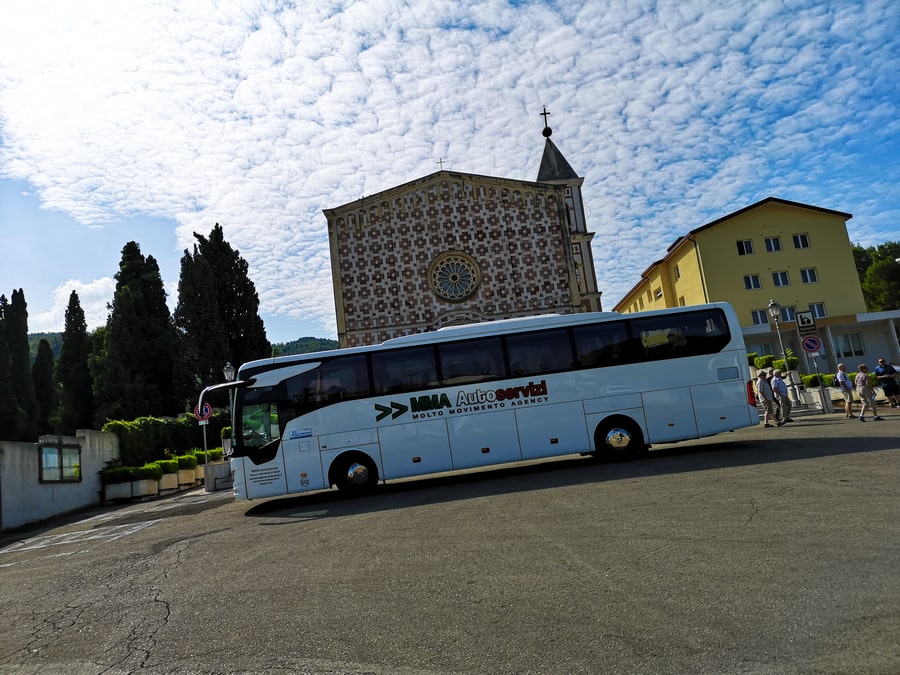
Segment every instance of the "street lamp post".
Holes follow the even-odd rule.
[[[227,383],[235,381],[236,370],[230,361],[226,363],[223,369],[223,375]],[[233,397],[234,393],[233,389],[229,388],[228,392],[229,408],[229,414],[232,430],[232,440],[235,426]]]
[[[781,307],[773,298],[768,305],[768,311],[774,323],[786,369],[788,376],[788,381],[793,401],[798,403],[799,397],[788,361],[780,329],[779,318],[781,311]]]

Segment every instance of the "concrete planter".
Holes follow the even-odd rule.
[[[159,491],[170,490],[178,490],[178,475],[175,473],[164,473],[158,483],[159,485]]]
[[[132,497],[138,497],[155,496],[159,494],[159,485],[158,481],[150,479],[144,479],[140,480],[131,481]]]
[[[195,480],[195,469],[179,469],[177,476],[177,480],[178,486],[189,486],[194,484]]]
[[[106,484],[104,487],[105,500],[130,499],[132,496],[132,482],[127,482]]]
[[[230,466],[230,462],[224,461],[212,462],[206,465],[205,480],[205,491],[210,492],[219,490],[230,489],[233,487],[233,477]]]
[[[205,476],[205,465],[198,464],[194,470],[195,478],[195,482],[199,482],[204,480]]]

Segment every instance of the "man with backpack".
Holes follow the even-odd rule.
[[[884,358],[879,358],[875,370],[876,377],[883,389],[887,400],[892,408],[900,407],[900,386],[897,381],[897,371],[891,362],[886,362]]]

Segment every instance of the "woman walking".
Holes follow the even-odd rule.
[[[861,422],[865,422],[865,412],[868,406],[871,410],[874,421],[881,421],[884,419],[878,416],[875,400],[875,392],[869,380],[868,369],[865,364],[858,365],[858,372],[855,378],[855,382],[856,388],[861,400],[861,407],[860,414],[858,418]]]

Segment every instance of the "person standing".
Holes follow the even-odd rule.
[[[763,421],[765,427],[781,426],[783,423],[777,420],[774,414],[774,393],[766,378],[766,371],[760,370],[757,377],[757,386],[756,384],[758,398],[763,406],[764,412]],[[771,421],[777,423],[774,425],[769,423]]]
[[[865,423],[865,412],[867,407],[871,409],[874,421],[882,421],[882,417],[878,416],[875,400],[875,392],[870,382],[868,367],[864,364],[859,364],[858,371],[855,380],[856,389],[861,399],[861,410],[858,419]]]
[[[846,419],[850,419],[853,415],[852,407],[853,397],[853,387],[845,371],[845,364],[839,362],[837,372],[834,379],[834,385],[838,388],[844,399]]]
[[[790,417],[792,406],[788,394],[788,389],[786,384],[783,379],[783,373],[779,370],[775,370],[770,384],[778,403],[780,418],[782,424],[794,421]]]
[[[883,389],[887,400],[892,408],[900,407],[900,384],[897,380],[897,371],[891,362],[886,362],[884,358],[880,358],[875,368],[875,375]]]

